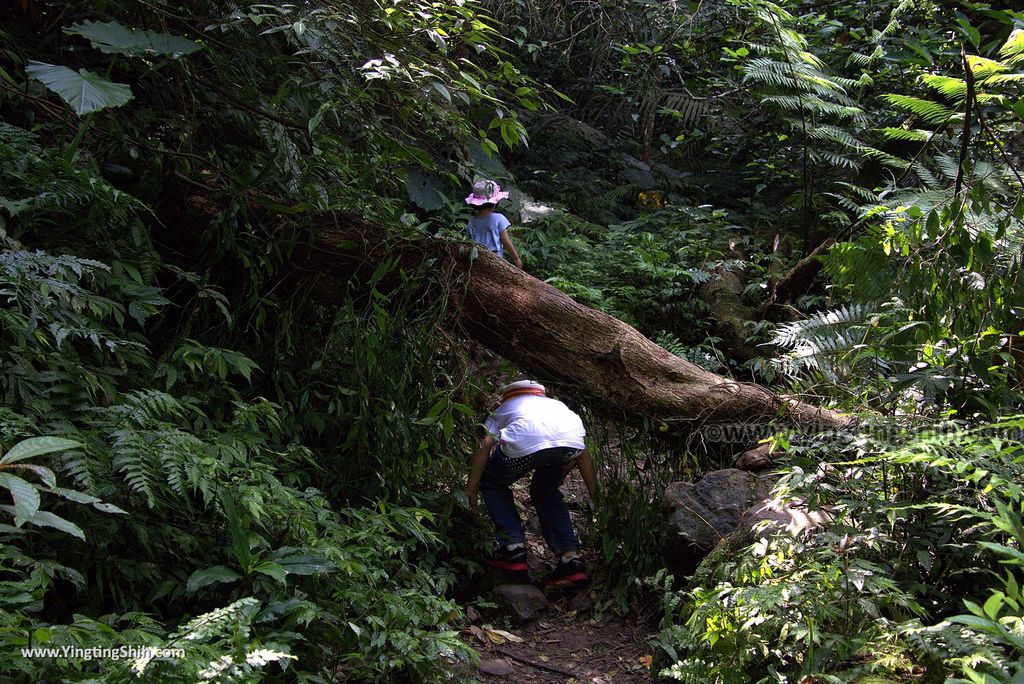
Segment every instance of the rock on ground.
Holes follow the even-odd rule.
[[[493,592],[498,602],[510,609],[515,619],[519,622],[527,622],[544,614],[550,607],[548,600],[540,589],[531,585],[519,585],[505,584],[496,587]]]
[[[745,511],[768,498],[775,479],[773,475],[759,475],[735,469],[726,469],[708,473],[697,483],[673,482],[666,487],[664,507],[668,519],[663,551],[668,566],[675,574],[690,575],[704,557],[723,539],[738,527]]]
[[[480,661],[480,672],[494,676],[503,677],[513,674],[513,669],[507,660],[503,659],[491,659]]]

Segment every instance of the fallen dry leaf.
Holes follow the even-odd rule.
[[[492,630],[492,633],[500,636],[510,642],[517,643],[523,643],[524,640],[520,637],[510,632],[503,630]]]
[[[650,669],[652,665],[653,661],[653,656],[651,655],[640,656],[639,661],[645,668]]]
[[[524,642],[522,638],[510,632],[503,630],[497,629],[486,623],[481,630],[492,643],[499,645],[507,642],[520,643]]]

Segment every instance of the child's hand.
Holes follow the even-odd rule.
[[[521,259],[517,256],[514,261],[516,267],[520,269],[521,271],[523,268],[523,263]]]
[[[464,491],[467,500],[467,504],[471,512],[476,513],[478,506],[478,489],[467,487]]]

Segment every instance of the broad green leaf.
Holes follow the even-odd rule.
[[[29,521],[33,525],[49,527],[62,531],[84,540],[86,539],[85,534],[82,529],[75,524],[61,517],[46,511],[37,511]]]
[[[50,492],[75,503],[90,504],[100,502],[99,498],[75,490],[56,487],[51,487]]]
[[[1005,595],[1001,592],[994,592],[985,602],[983,608],[984,614],[994,620],[998,619],[999,614],[1005,602]]]
[[[300,554],[276,559],[276,564],[283,568],[287,573],[301,575],[309,575],[332,570],[335,566],[330,560],[323,556],[314,554]]]
[[[132,92],[128,85],[109,81],[84,69],[76,72],[67,67],[31,61],[26,66],[26,73],[60,96],[77,114],[82,115],[108,108],[120,106],[132,99]]]
[[[282,583],[286,583],[287,572],[283,566],[273,562],[265,562],[254,568],[255,571],[269,576]]]
[[[93,504],[93,507],[101,512],[117,514],[123,514],[127,515],[128,512],[113,504],[98,502]]]
[[[446,190],[443,182],[438,177],[411,166],[407,171],[407,189],[409,197],[416,205],[425,210],[432,211],[443,207]]]
[[[56,487],[56,477],[54,473],[51,469],[44,466],[32,464],[25,464],[19,463],[17,464],[8,464],[3,467],[10,470],[19,470],[29,472],[35,475],[48,487]]]
[[[46,454],[81,447],[81,443],[66,439],[55,437],[37,437],[21,441],[8,451],[0,461],[0,465],[4,465]]]
[[[40,505],[40,496],[36,487],[27,481],[13,475],[0,472],[0,487],[4,487],[9,491],[14,503],[15,515],[14,521],[16,526],[20,527],[35,515]]]
[[[980,540],[979,545],[1001,555],[1008,557],[1011,560],[999,561],[1004,563],[1020,565],[1024,565],[1024,552],[1018,549],[1004,545]]]
[[[198,43],[179,36],[127,27],[115,21],[105,22],[86,21],[80,24],[74,24],[63,32],[70,35],[78,35],[84,37],[96,48],[105,53],[121,54],[131,56],[154,55],[167,55],[178,57],[198,51],[201,47]]]
[[[318,606],[312,602],[295,598],[290,598],[283,601],[270,601],[265,608],[256,619],[256,622],[268,622],[287,615],[293,615],[301,611],[301,615],[297,616],[300,623],[308,624],[310,616],[319,611]]]
[[[222,565],[219,565],[195,571],[188,579],[186,589],[187,593],[192,593],[203,587],[211,584],[220,582],[229,583],[236,581],[242,577],[238,573]]]
[[[252,557],[250,549],[250,539],[249,532],[235,505],[234,501],[226,490],[222,490],[220,498],[229,526],[232,540],[231,547],[233,554],[241,567],[248,572],[252,565]]]

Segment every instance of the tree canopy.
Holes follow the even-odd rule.
[[[467,455],[500,379],[530,371],[586,417],[602,488],[584,532],[600,574],[594,615],[627,614],[651,633],[652,678],[698,682],[1019,681],[1024,668],[1022,561],[1024,356],[1022,314],[1024,13],[984,2],[924,0],[729,0],[679,1],[373,0],[275,3],[22,0],[0,11],[0,675],[13,681],[472,681],[478,657],[465,628],[488,531],[460,497]],[[663,496],[669,483],[696,480],[759,445],[780,503],[827,516],[828,525],[798,534],[731,535],[689,577],[665,569]],[[505,205],[527,275],[465,240],[467,188],[483,177],[513,189]],[[185,649],[98,659],[36,656],[25,648]]]

